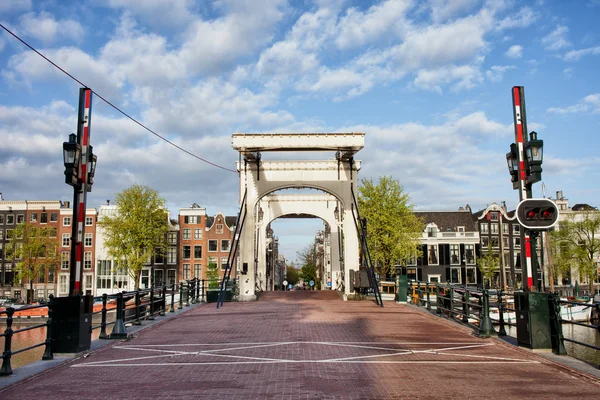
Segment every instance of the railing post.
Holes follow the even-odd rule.
[[[191,289],[192,293],[192,304],[196,304],[197,302],[197,298],[196,294],[197,290],[196,291],[197,282],[197,278],[194,278],[192,281],[192,285]]]
[[[422,298],[421,285],[421,281],[417,282],[417,305],[420,306],[422,305]]]
[[[110,335],[110,339],[118,339],[127,338],[127,333],[123,319],[124,319],[124,302],[123,293],[121,292],[117,294],[116,305],[116,319],[114,324],[113,329]]]
[[[167,285],[163,284],[161,290],[161,295],[162,299],[161,304],[161,308],[159,314],[160,316],[164,316],[165,315],[166,307],[166,286]]]
[[[49,298],[48,307],[48,319],[46,325],[47,333],[46,331],[45,349],[44,353],[41,360],[53,360],[53,355],[51,347],[52,343],[52,331],[53,315],[54,299],[54,295],[50,294]]]
[[[132,323],[135,325],[141,325],[141,315],[140,311],[141,305],[140,293],[140,289],[138,288],[135,293],[135,321]]]
[[[186,282],[186,302],[185,306],[188,307],[190,306],[190,287],[191,283],[188,279]]]
[[[175,312],[174,298],[175,294],[175,283],[173,283],[171,287],[171,301],[170,312]]]
[[[148,320],[154,320],[154,311],[155,313],[154,304],[155,301],[154,292],[155,289],[153,285],[150,290],[150,310]]]
[[[108,336],[106,332],[107,306],[107,298],[108,296],[105,292],[102,296],[102,300],[101,321],[101,330],[99,336],[100,339],[108,339]],[[49,308],[49,313],[50,311],[50,306]]]
[[[429,282],[426,282],[426,302],[427,300],[426,308],[427,310],[431,310],[430,293],[430,289]]]
[[[497,334],[493,327],[491,320],[489,316],[489,293],[487,289],[483,289],[483,313],[478,334],[479,337],[488,337],[497,335]]]
[[[452,318],[454,317],[454,291],[452,287],[448,288],[448,293],[450,301],[449,313],[449,317]]]
[[[506,336],[507,334],[505,329],[505,325],[504,321],[503,312],[504,311],[503,307],[502,290],[498,290],[497,292],[497,296],[499,315],[499,327],[498,336]]]
[[[180,282],[179,289],[179,302],[178,309],[182,309],[183,307],[183,282]]]
[[[202,289],[201,300],[203,302],[205,302],[205,281],[203,278],[201,281],[202,286],[201,291]]]
[[[197,279],[196,282],[196,296],[197,302],[201,302],[200,295],[200,284],[201,280],[199,279]]]
[[[462,322],[464,323],[468,323],[469,309],[469,294],[465,286],[465,291],[464,291],[462,299],[463,303],[463,311]]]
[[[11,358],[12,354],[11,351],[13,331],[12,327],[13,319],[13,315],[16,310],[12,307],[8,307],[6,310],[7,318],[6,322],[5,339],[5,343],[3,355],[3,359],[2,366],[0,369],[0,376],[7,376],[12,374],[11,362]]]
[[[560,297],[556,291],[553,297],[554,312],[556,316],[555,320],[556,342],[556,348],[552,348],[555,355],[567,355],[567,352],[564,346],[564,339],[562,329],[562,322],[560,304]]]
[[[436,314],[438,314],[438,315],[442,314],[441,305],[440,291],[438,282],[435,283],[436,297]]]

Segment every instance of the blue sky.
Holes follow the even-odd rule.
[[[233,170],[238,156],[231,148],[231,132],[300,132],[365,131],[365,147],[356,157],[362,160],[361,177],[393,176],[405,186],[418,210],[455,209],[468,203],[475,211],[493,202],[505,201],[514,208],[519,194],[512,190],[504,157],[513,138],[511,87],[525,86],[529,130],[536,130],[545,144],[543,180],[549,196],[561,189],[571,202],[600,205],[598,138],[600,119],[600,29],[600,1],[431,0],[427,1],[277,0],[269,1],[117,0],[17,0],[0,2],[0,22],[97,92],[156,131],[198,155]],[[4,32],[0,35],[0,190],[6,199],[72,199],[72,190],[64,184],[61,147],[69,132],[75,131],[78,85]],[[95,98],[92,119],[92,143],[98,156],[98,167],[90,205],[97,206],[134,182],[157,188],[172,210],[198,202],[211,213],[237,213],[238,187],[237,174],[209,166],[163,143]],[[284,255],[292,259],[320,226],[319,221],[277,222],[276,229]],[[541,197],[541,184],[535,185],[534,195]]]

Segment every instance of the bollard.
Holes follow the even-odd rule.
[[[154,306],[155,299],[154,294],[154,287],[151,287],[150,292],[150,308],[148,320],[154,320],[154,311],[155,313]]]
[[[441,305],[440,292],[439,288],[439,284],[437,281],[435,285],[436,295],[436,312],[439,316],[440,315],[442,314]]]
[[[116,319],[114,324],[113,329],[110,335],[110,339],[127,339],[127,333],[123,319],[124,317],[124,305],[123,292],[117,294],[116,304],[117,308],[116,309]]]
[[[183,307],[183,282],[180,282],[179,289],[179,302],[178,309],[182,309]]]
[[[11,351],[13,331],[12,327],[13,319],[13,315],[16,310],[12,307],[8,307],[6,310],[7,319],[6,321],[5,340],[5,344],[4,349],[2,366],[0,369],[0,376],[6,376],[12,374],[11,361],[12,352]]]
[[[428,282],[426,282],[426,302],[427,300],[426,308],[427,310],[431,310],[430,292],[430,287]]]
[[[489,294],[487,289],[483,289],[483,313],[478,334],[479,337],[485,337],[496,336],[497,334],[493,327],[491,320],[489,316]]]
[[[141,325],[141,315],[140,311],[141,305],[140,293],[140,289],[138,288],[135,293],[135,320],[132,325]]]
[[[106,332],[107,304],[107,298],[108,296],[105,292],[102,296],[102,302],[101,323],[101,330],[99,335],[99,339],[108,339],[108,334],[107,336]],[[50,311],[50,306],[49,308],[49,313]]]
[[[45,349],[44,353],[41,360],[53,360],[53,355],[51,347],[52,341],[52,320],[54,303],[53,298],[54,300],[54,295],[50,294],[49,298],[48,307],[48,319],[46,325],[47,333],[46,331]]]
[[[165,316],[166,300],[166,285],[163,284],[161,290],[161,295],[162,299],[161,304],[161,308],[159,314],[161,316]]]
[[[503,313],[504,310],[503,307],[502,290],[498,290],[497,294],[498,298],[499,321],[499,327],[498,336],[506,336],[507,334],[505,328]]]
[[[468,304],[469,300],[469,294],[465,287],[465,290],[462,297],[463,304],[463,308],[462,313],[463,313],[462,318],[462,322],[466,324],[467,322],[468,324],[469,306]]]
[[[175,288],[175,283],[172,284],[171,295],[171,301],[170,312],[175,312],[174,300]]]
[[[564,339],[562,331],[562,322],[560,304],[560,298],[557,291],[553,297],[553,301],[555,316],[555,326],[556,338],[552,341],[557,344],[553,347],[553,353],[557,355],[567,355],[567,352],[564,346]]]

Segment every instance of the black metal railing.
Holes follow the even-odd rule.
[[[48,305],[38,305],[28,306],[17,309],[9,307],[2,311],[0,311],[0,315],[6,315],[6,328],[4,333],[0,334],[0,337],[4,337],[4,350],[2,354],[2,365],[0,369],[0,376],[7,376],[12,374],[11,359],[14,355],[43,346],[45,346],[45,350],[42,359],[45,360],[52,360],[53,356],[51,347],[52,329],[52,316],[53,300],[54,296],[50,294],[50,300]],[[16,330],[12,329],[14,313],[28,310],[45,308],[48,307],[48,319],[43,323]],[[46,339],[39,343],[15,350],[12,349],[12,339],[15,334],[42,328],[46,328]]]
[[[559,322],[581,326],[586,328],[600,331],[600,303],[584,303],[575,301],[563,300],[556,293],[554,297],[557,308],[557,314]],[[589,308],[589,313],[590,317],[586,317],[586,323],[569,319],[562,318],[562,313],[563,305],[565,310],[567,310],[566,314],[569,315],[568,310],[574,307],[579,307],[583,311],[587,311]],[[600,347],[589,343],[585,343],[571,338],[567,338],[562,335],[562,329],[559,330],[559,345],[564,348],[564,341],[565,341],[596,350],[600,350]],[[593,325],[590,320],[591,316],[595,312],[598,317],[598,325]]]

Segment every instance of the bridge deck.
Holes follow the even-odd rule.
[[[212,304],[201,305],[144,331],[130,341],[121,341],[36,377],[0,393],[0,398],[89,399],[208,398],[217,399],[284,398],[444,398],[597,398],[600,388],[600,380],[558,365],[526,350],[516,348],[495,339],[480,339],[471,335],[470,330],[407,306],[388,303],[385,308],[378,308],[371,302],[341,301],[333,292],[292,292],[268,293],[255,303],[228,303],[217,311]]]

